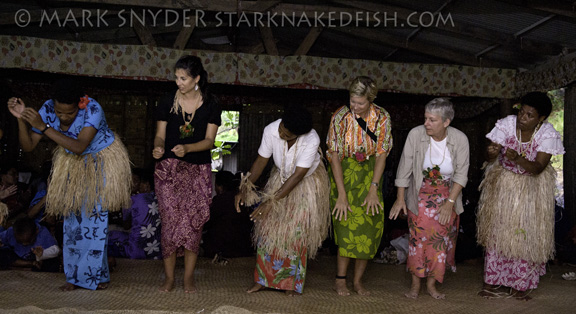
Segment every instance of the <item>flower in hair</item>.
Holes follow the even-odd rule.
[[[89,101],[88,95],[84,95],[84,96],[80,98],[80,100],[78,104],[78,107],[81,109],[85,109],[90,100]]]
[[[514,110],[515,109],[520,110],[521,106],[521,103],[517,103],[512,106]]]

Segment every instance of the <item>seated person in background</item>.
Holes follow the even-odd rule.
[[[109,231],[108,250],[108,255],[115,257],[123,257],[133,259],[161,259],[160,241],[161,233],[160,219],[158,209],[158,202],[154,190],[152,170],[147,170],[135,169],[133,175],[138,177],[134,182],[140,182],[138,189],[139,193],[132,196],[132,207],[123,210],[124,227],[125,231],[117,230],[113,230]]]
[[[14,166],[2,165],[0,169],[0,201],[6,204],[8,207],[9,214],[7,219],[11,219],[14,218],[24,211],[27,207],[30,199],[26,191],[18,187],[18,170]]]
[[[250,220],[250,214],[246,208],[239,214],[236,212],[235,203],[235,196],[237,192],[239,184],[239,178],[236,178],[230,171],[220,171],[216,174],[215,181],[215,188],[217,195],[213,197],[212,203],[210,207],[210,218],[204,227],[205,232],[203,236],[203,247],[206,257],[215,257],[215,260],[222,258],[253,256],[255,251],[252,246],[251,237],[252,223]],[[214,256],[218,253],[218,257]]]
[[[21,217],[16,220],[13,226],[6,230],[0,232],[0,269],[7,269],[11,267],[15,267],[30,268],[35,271],[59,272],[61,266],[59,255],[61,251],[54,238],[46,228],[35,223],[34,220],[27,217]]]
[[[124,220],[124,214],[125,210],[120,211],[109,213],[109,231],[114,230],[124,230],[124,226],[129,229],[130,225],[130,220]],[[142,169],[132,169],[132,182],[131,197],[140,193],[140,187],[141,181]],[[128,227],[126,227],[126,223],[128,223]]]
[[[63,235],[63,221],[61,217],[57,217],[53,215],[46,215],[45,212],[46,197],[47,191],[47,184],[44,188],[38,191],[30,203],[30,206],[27,211],[26,214],[28,218],[33,219],[36,223],[41,225],[47,228],[50,232],[56,239],[58,244],[62,247]]]

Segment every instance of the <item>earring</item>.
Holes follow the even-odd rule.
[[[197,91],[198,89],[198,84],[195,84],[194,90]]]

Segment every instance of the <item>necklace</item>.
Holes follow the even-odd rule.
[[[188,121],[186,118],[186,113],[184,109],[180,104],[179,99],[179,94],[177,94],[177,99],[174,101],[177,101],[182,114],[182,118],[184,123],[183,125],[179,126],[180,136],[181,139],[193,136],[194,132],[194,128],[191,124],[192,119],[193,120],[195,113],[196,109],[190,114],[190,118]]]
[[[431,144],[432,138],[430,135],[429,140],[429,145],[430,149],[429,160],[433,167],[442,165],[445,159],[446,145],[444,147],[443,153],[442,160],[440,164],[436,164],[436,166],[432,161],[432,146]]]
[[[526,145],[526,149],[523,149],[522,144],[522,134],[521,130],[517,129],[518,135],[517,139],[519,148],[519,155],[520,155],[525,158],[527,153],[532,149],[533,142],[534,136],[538,130],[540,126],[540,124],[538,124],[534,129],[527,146]]]
[[[288,169],[284,169],[286,168],[285,161],[287,155],[287,151],[288,143],[284,143],[284,149],[282,158],[282,162],[281,166],[280,171],[281,180],[282,184],[286,182],[291,175],[291,170],[294,169],[295,164],[296,160],[298,146],[298,142],[300,137],[298,137],[293,145],[294,147],[294,154],[291,165]]]

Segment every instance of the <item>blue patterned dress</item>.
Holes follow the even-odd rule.
[[[95,290],[99,284],[110,282],[107,256],[108,211],[98,204],[91,209],[84,208],[76,214],[70,214],[64,217],[64,232],[63,247],[64,269],[67,282],[86,289]],[[62,131],[60,122],[55,113],[54,103],[51,99],[45,102],[39,112],[43,120],[48,123],[57,131],[76,140],[81,130],[86,127],[93,127],[98,130],[95,136],[87,148],[81,155],[86,160],[86,156],[100,152],[112,144],[115,139],[114,135],[107,124],[102,107],[91,97],[89,102],[85,109],[80,109],[74,121],[66,131]],[[36,133],[40,133],[38,129],[33,129]],[[76,175],[69,172],[69,176]],[[74,154],[67,150],[68,154]]]

